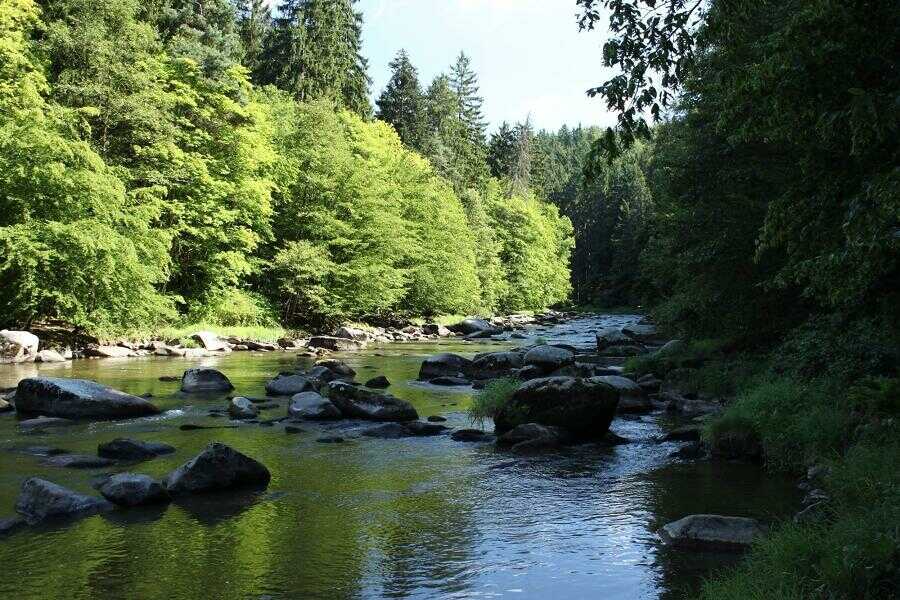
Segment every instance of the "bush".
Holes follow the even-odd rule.
[[[483,425],[485,420],[489,418],[493,419],[500,409],[505,406],[521,383],[517,378],[501,378],[492,381],[479,393],[474,397],[468,412],[471,422]]]

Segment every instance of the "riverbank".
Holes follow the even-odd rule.
[[[788,598],[889,598],[900,588],[900,453],[900,387],[896,378],[872,376],[846,381],[833,374],[806,378],[779,365],[771,356],[729,353],[721,343],[709,340],[685,343],[670,356],[637,357],[626,364],[626,369],[637,376],[649,373],[678,381],[683,390],[700,398],[720,395],[726,397],[724,412],[708,421],[703,429],[703,446],[720,459],[761,462],[769,472],[792,474],[804,496],[803,509],[792,519],[781,524],[754,545],[746,561],[736,568],[716,575],[704,586],[702,597],[711,600],[783,597]]]

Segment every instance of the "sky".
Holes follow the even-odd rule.
[[[389,62],[401,48],[406,48],[425,88],[434,76],[447,70],[462,49],[468,54],[479,77],[485,116],[493,130],[503,121],[523,121],[529,113],[536,128],[554,130],[563,125],[612,125],[616,121],[600,98],[588,99],[585,90],[602,82],[609,73],[601,66],[604,31],[578,32],[576,0],[360,0],[355,6],[364,13],[364,54],[369,60],[373,100],[378,96],[390,77]]]

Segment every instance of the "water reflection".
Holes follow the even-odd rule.
[[[222,368],[242,395],[262,396],[267,378],[298,363],[291,354],[236,353],[226,358],[103,360],[0,368],[0,387],[14,385],[18,379],[35,373],[92,378],[136,394],[152,393],[164,415],[118,423],[80,424],[30,439],[17,433],[14,418],[0,417],[0,519],[10,513],[23,478],[38,475],[80,491],[92,494],[90,474],[39,465],[40,457],[21,453],[22,446],[47,446],[91,455],[98,444],[122,436],[175,445],[177,453],[122,468],[160,478],[214,441],[224,442],[268,465],[273,477],[267,493],[222,494],[179,500],[170,506],[110,513],[51,528],[25,529],[0,540],[0,563],[11,576],[0,578],[0,597],[26,600],[52,598],[224,599],[463,598],[675,598],[685,586],[693,587],[709,565],[703,556],[674,554],[659,546],[655,533],[659,524],[691,512],[718,511],[768,518],[788,513],[795,498],[788,482],[771,479],[752,467],[672,465],[666,454],[674,447],[651,443],[660,430],[656,417],[615,421],[613,431],[636,442],[611,448],[586,445],[547,455],[513,457],[489,444],[458,443],[446,436],[394,440],[354,439],[344,444],[316,444],[330,426],[304,425],[302,433],[286,436],[281,426],[179,431],[185,422],[217,427],[227,422],[209,417],[209,409],[224,407],[224,396],[198,397],[180,395],[177,383],[157,379],[202,364]],[[393,345],[345,357],[363,380],[383,374],[393,383],[388,391],[413,403],[423,416],[444,415],[450,428],[470,426],[464,413],[473,391],[420,385],[414,381],[422,358],[442,350],[467,354],[504,348],[506,344],[454,343]],[[533,334],[553,340],[589,345],[593,332],[622,316],[550,328]],[[264,417],[283,415],[283,403]],[[344,435],[345,424],[329,433]]]

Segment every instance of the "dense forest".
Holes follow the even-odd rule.
[[[524,178],[499,170],[491,173],[477,74],[463,52],[424,91],[405,52],[392,63],[393,78],[378,99],[377,116],[370,105],[366,58],[361,55],[362,17],[350,0],[285,0],[273,13],[263,1],[116,0],[10,0],[0,4],[0,260],[0,325],[21,327],[52,318],[95,333],[137,330],[174,322],[252,325],[320,326],[347,319],[388,314],[424,315],[538,309],[566,299],[570,291],[568,261],[572,243],[571,223]]]

